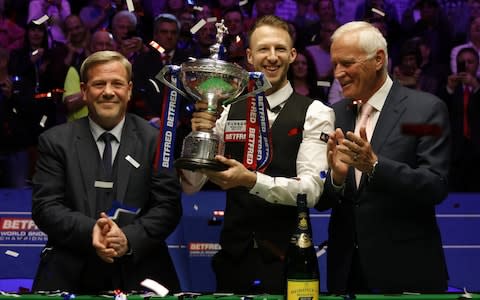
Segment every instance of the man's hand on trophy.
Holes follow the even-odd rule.
[[[215,127],[216,117],[216,116],[204,111],[197,111],[192,114],[191,125],[192,123],[192,131],[209,130]]]
[[[220,155],[216,155],[215,158],[218,161],[230,167],[224,171],[214,171],[207,169],[203,169],[201,170],[204,174],[208,176],[209,180],[221,187],[224,190],[240,186],[244,186],[251,190],[256,183],[256,173],[249,170],[245,168],[245,166],[236,160],[232,159],[228,159],[225,157]]]
[[[219,114],[223,111],[223,107],[219,107],[220,111],[216,114],[212,114],[211,112],[207,112],[208,107],[208,103],[199,101],[195,103],[195,111],[192,115],[191,124],[192,122],[192,131],[198,131],[203,129],[205,130],[209,130],[215,127],[215,123]]]

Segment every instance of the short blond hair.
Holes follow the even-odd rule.
[[[80,75],[81,81],[85,83],[88,82],[88,71],[93,67],[100,64],[104,64],[110,62],[118,61],[124,66],[127,73],[127,80],[131,82],[132,74],[132,66],[130,62],[120,53],[116,51],[111,51],[108,50],[104,51],[99,51],[92,54],[85,59],[81,66],[80,71]]]

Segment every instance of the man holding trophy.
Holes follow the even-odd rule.
[[[271,87],[258,89],[266,92],[252,91],[249,83],[249,94],[256,93],[256,101],[250,97],[244,101],[224,101],[220,104],[230,104],[220,112],[210,100],[211,96],[196,102],[192,120],[193,137],[186,137],[181,158],[175,162],[175,167],[184,169],[182,183],[185,192],[193,193],[199,190],[208,179],[227,190],[227,201],[220,243],[222,248],[213,258],[212,265],[215,272],[218,292],[283,294],[284,290],[284,258],[296,221],[296,196],[300,193],[307,194],[308,207],[314,207],[322,193],[324,181],[320,174],[327,170],[326,145],[320,138],[322,133],[333,132],[334,111],[320,102],[296,94],[286,77],[289,66],[295,59],[296,53],[287,23],[278,17],[269,15],[258,19],[249,35],[248,62],[252,64],[255,70],[267,79]],[[218,165],[198,155],[208,146],[197,143],[207,135],[220,137],[220,149],[212,158]],[[194,80],[189,80],[187,73],[182,80],[184,88],[188,90],[211,81],[212,75],[200,84],[194,85]],[[211,84],[216,86],[211,91],[220,88],[219,77],[235,86],[243,84],[241,79],[227,80],[219,74]],[[251,133],[256,132],[255,125],[260,128],[267,125],[265,130],[252,137]],[[189,65],[182,67],[182,72],[188,73]],[[238,74],[242,71],[236,71],[231,74]],[[210,138],[207,144],[216,139]],[[260,117],[265,114],[265,121]]]

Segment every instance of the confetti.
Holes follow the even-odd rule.
[[[236,38],[236,43],[239,43],[241,41],[241,37],[237,35]]]
[[[35,20],[32,20],[33,23],[37,25],[40,25],[47,21],[49,19],[48,15],[43,15],[43,16]]]
[[[149,79],[149,81],[154,87],[157,93],[160,93],[160,90],[157,84],[153,79]]]
[[[41,119],[39,124],[41,127],[45,127],[45,124],[47,120],[47,116],[43,115]]]
[[[207,22],[210,23],[216,22],[217,20],[217,18],[215,17],[209,17],[211,18],[207,18]]]
[[[316,256],[319,257],[325,254],[326,252],[326,250],[328,246],[328,241],[325,241],[318,246],[318,251],[316,252]]]
[[[199,6],[194,6],[193,9],[197,11],[201,11],[199,12],[203,11],[203,7]]]
[[[248,0],[241,0],[243,1],[239,1],[238,5],[240,6],[244,6],[244,5],[248,4]]]
[[[382,11],[376,8],[371,8],[371,11],[383,17],[385,16],[385,12]]]
[[[200,29],[207,23],[204,19],[202,19],[198,21],[190,30],[191,33],[194,34]]]
[[[224,211],[222,210],[214,210],[213,213],[214,216],[224,216]]]
[[[168,294],[169,290],[164,287],[164,286],[153,280],[149,279],[146,279],[141,282],[141,285],[155,292],[156,294],[162,296],[160,297],[164,297]]]
[[[11,250],[7,250],[5,251],[5,255],[6,255],[14,257],[18,257],[19,255],[19,253]]]
[[[135,11],[134,5],[132,0],[126,0],[127,8],[129,12],[131,12]]]
[[[466,290],[466,287],[464,287],[464,294],[461,295],[461,298],[468,299],[472,299],[472,295]]]
[[[36,50],[35,50],[30,54],[33,56],[37,55],[39,51],[38,49]]]
[[[160,45],[156,42],[152,40],[149,44],[151,46],[157,50],[158,52],[163,53],[165,52],[165,49]]]
[[[196,211],[198,211],[199,208],[198,207],[196,204],[194,204],[193,209]]]
[[[330,87],[331,85],[332,84],[328,81],[317,81],[317,86],[326,87]]]

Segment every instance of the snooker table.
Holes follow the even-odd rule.
[[[471,298],[462,298],[463,293],[445,293],[443,294],[390,294],[386,295],[376,294],[362,294],[358,295],[354,298],[340,295],[334,295],[320,294],[320,300],[350,300],[354,299],[363,300],[446,300],[471,299],[480,299],[480,294],[470,294]],[[224,296],[220,296],[212,294],[206,294],[192,297],[188,296],[167,296],[163,297],[157,296],[150,296],[145,298],[141,295],[130,295],[125,299],[132,300],[154,299],[171,300],[283,300],[283,296],[277,295],[265,295],[243,296],[238,295]],[[23,294],[19,296],[14,296],[0,295],[0,300],[10,300],[14,299],[23,300],[63,300],[68,298],[61,296],[51,296],[31,294]],[[95,296],[81,295],[77,295],[69,299],[82,300],[91,300],[114,299],[114,296],[102,295]]]

